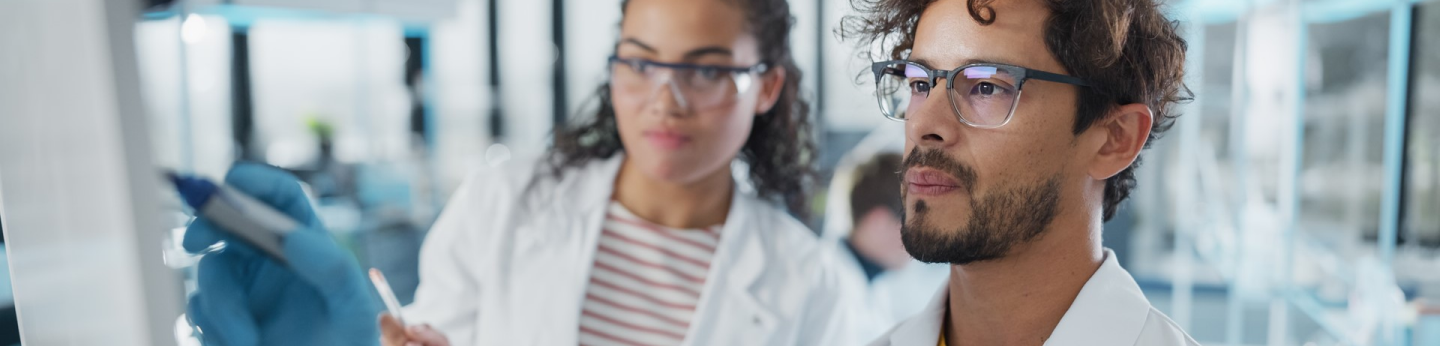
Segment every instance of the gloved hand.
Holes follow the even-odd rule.
[[[227,246],[222,252],[205,255],[198,264],[198,292],[189,299],[188,317],[200,329],[204,345],[374,345],[378,343],[378,329],[375,318],[380,310],[377,300],[372,296],[356,260],[332,239],[314,213],[296,178],[281,170],[261,165],[241,163],[234,166],[226,176],[225,183],[283,212],[304,226],[282,238],[282,247],[289,266],[282,265],[200,216],[188,228],[183,241],[184,248],[194,254],[220,241],[226,241]]]

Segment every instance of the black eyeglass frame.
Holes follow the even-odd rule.
[[[1016,77],[1016,96],[1009,112],[1001,123],[997,125],[980,125],[967,120],[961,113],[954,99],[950,100],[951,109],[961,122],[974,127],[991,129],[1001,127],[1007,124],[1014,115],[1014,111],[1018,106],[1025,83],[1031,79],[1041,80],[1073,85],[1081,87],[1091,87],[1090,83],[1080,78],[1072,76],[1012,65],[995,63],[979,63],[969,64],[950,70],[932,69],[920,63],[908,60],[900,59],[872,63],[872,72],[875,78],[877,102],[880,95],[880,84],[882,79],[887,73],[888,67],[902,64],[916,67],[925,72],[932,89],[936,84],[936,80],[942,77],[946,79],[946,94],[954,89],[955,76],[967,69],[977,67],[992,67]],[[897,115],[885,114],[882,104],[882,114],[888,119],[902,122],[906,119]],[[905,76],[902,70],[898,76]]]

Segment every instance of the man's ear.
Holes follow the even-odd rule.
[[[1128,104],[1115,107],[1103,118],[1097,121],[1087,132],[1093,133],[1099,143],[1089,165],[1089,173],[1092,178],[1102,180],[1112,177],[1129,167],[1136,159],[1144,148],[1149,136],[1153,121],[1153,112],[1145,104]]]
[[[785,68],[777,66],[760,75],[760,93],[756,105],[755,114],[763,114],[768,112],[774,107],[780,96],[786,83],[787,76],[787,72]]]

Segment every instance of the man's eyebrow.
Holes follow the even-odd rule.
[[[976,64],[994,64],[1013,65],[1017,65],[1009,63],[996,59],[982,59],[970,58],[972,59],[967,59],[962,62],[961,66]]]
[[[934,69],[934,64],[928,60],[924,58],[914,58],[909,60],[912,62],[917,63],[923,66],[928,69]]]
[[[976,64],[993,64],[1016,65],[991,59],[983,59],[971,58],[963,60],[958,66],[947,67],[947,70],[952,70],[961,66]],[[925,58],[913,58],[909,60],[912,62],[918,63],[923,66],[930,69],[937,69],[938,67],[931,61]]]

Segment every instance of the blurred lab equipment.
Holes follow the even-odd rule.
[[[1433,204],[1433,151],[1424,126],[1437,120],[1421,91],[1431,78],[1415,70],[1433,63],[1435,55],[1415,52],[1429,44],[1436,1],[1327,1],[1295,0],[1264,2],[1186,1],[1174,5],[1190,42],[1186,74],[1197,99],[1177,121],[1175,139],[1156,146],[1144,164],[1136,194],[1133,268],[1148,294],[1170,302],[1166,312],[1202,342],[1214,344],[1410,344],[1409,333],[1422,328],[1407,309],[1435,283],[1434,248],[1424,243],[1432,224],[1425,217]]]
[[[1440,345],[1440,306],[1435,303],[1427,302],[1421,302],[1418,306],[1413,340],[1413,344],[1419,346],[1433,346]]]

